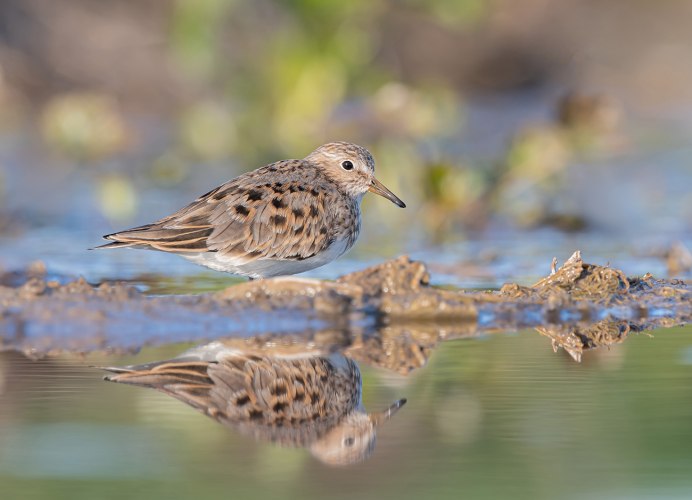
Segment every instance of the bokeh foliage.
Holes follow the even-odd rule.
[[[17,61],[46,75],[41,93],[20,79],[3,79],[0,98],[13,105],[0,110],[0,123],[26,123],[16,118],[21,112],[38,117],[30,132],[41,136],[48,169],[72,163],[86,169],[96,192],[105,194],[96,207],[117,226],[137,217],[143,197],[160,196],[165,189],[189,190],[192,197],[217,182],[277,159],[302,157],[319,144],[332,140],[349,140],[369,147],[378,161],[378,175],[413,208],[406,216],[366,199],[375,220],[387,217],[393,228],[418,227],[429,240],[443,241],[464,236],[464,231],[483,230],[495,220],[524,228],[550,224],[566,230],[580,230],[592,223],[573,200],[563,195],[571,189],[570,177],[583,159],[606,158],[620,151],[629,138],[621,136],[618,100],[590,90],[568,93],[570,73],[550,61],[552,46],[514,42],[526,38],[531,26],[551,10],[532,1],[520,9],[512,2],[481,0],[385,0],[338,2],[323,0],[172,0],[166,3],[129,4],[123,0],[107,0],[95,11],[65,0],[53,31],[40,32],[29,42],[16,30],[8,34]],[[479,119],[477,110],[489,103],[522,99],[551,88],[547,115],[533,115],[508,126],[500,114]],[[5,15],[12,26],[40,26],[51,13],[46,6],[17,3]],[[81,23],[82,15],[95,26],[83,23],[85,39],[94,39],[113,53],[113,65],[129,73],[115,76],[106,72],[92,43],[74,43],[71,27]],[[83,51],[70,58],[49,49],[67,40]],[[128,209],[113,207],[111,192],[126,193]],[[0,57],[0,69],[11,75],[14,66]],[[113,178],[131,187],[113,189]]]

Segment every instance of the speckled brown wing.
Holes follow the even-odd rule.
[[[296,160],[278,167],[270,166],[259,176],[254,176],[247,185],[240,184],[237,188],[218,195],[222,201],[214,208],[209,219],[214,228],[207,240],[209,250],[219,252],[221,257],[232,259],[237,263],[244,263],[261,258],[269,259],[302,260],[313,256],[325,249],[333,242],[335,235],[330,223],[332,209],[329,202],[334,196],[317,169],[307,168]],[[282,176],[282,181],[275,180],[278,168],[294,172],[294,176]]]
[[[237,265],[261,258],[269,259],[302,260],[313,256],[326,248],[334,241],[336,227],[329,221],[336,208],[335,195],[317,168],[312,168],[303,160],[285,160],[267,166],[239,177],[209,192],[177,212],[157,222],[105,236],[117,243],[110,245],[148,247],[159,250],[178,253],[215,252]],[[277,181],[279,170],[283,181]],[[352,215],[353,210],[346,210],[348,216]]]

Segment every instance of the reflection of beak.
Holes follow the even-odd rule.
[[[384,197],[386,198],[401,208],[405,208],[406,206],[402,200],[401,200],[387,188],[379,181],[373,177],[369,191]]]
[[[381,424],[385,422],[391,418],[407,401],[406,399],[400,399],[394,403],[388,408],[382,412],[371,414],[370,417],[371,422],[376,426]]]

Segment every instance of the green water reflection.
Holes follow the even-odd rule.
[[[4,498],[188,498],[192,496],[246,498],[423,498],[505,498],[688,498],[692,493],[692,330],[689,326],[628,335],[626,342],[585,352],[579,364],[562,350],[554,353],[548,341],[533,330],[445,342],[436,347],[426,366],[406,376],[361,364],[364,404],[372,408],[384,407],[402,396],[409,403],[378,434],[378,445],[369,461],[347,468],[330,468],[313,459],[307,450],[277,447],[233,432],[176,400],[154,391],[102,382],[100,373],[88,365],[121,365],[173,358],[187,347],[178,345],[145,350],[136,356],[90,356],[86,359],[63,358],[34,362],[12,352],[0,356],[0,475]]]

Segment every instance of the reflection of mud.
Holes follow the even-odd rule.
[[[213,342],[184,353],[177,359],[124,368],[107,368],[116,374],[106,377],[111,381],[155,388],[184,402],[212,418],[259,440],[266,440],[284,445],[309,448],[312,454],[321,461],[333,465],[346,465],[363,461],[371,455],[375,445],[376,427],[388,419],[406,402],[400,399],[382,413],[366,414],[361,401],[362,385],[360,371],[355,362],[341,354],[324,355],[277,350],[272,353],[237,349],[221,342]]]
[[[344,350],[348,355],[361,362],[396,372],[405,375],[412,371],[424,366],[438,343],[446,339],[472,337],[478,336],[479,332],[477,326],[472,323],[461,323],[457,328],[447,324],[425,322],[417,324],[395,325],[384,326],[372,332],[354,332],[351,344]]]
[[[417,365],[418,354],[397,349],[400,335],[372,337],[372,332],[387,332],[385,326],[397,332],[447,331],[450,336],[466,335],[490,329],[615,320],[636,320],[665,317],[673,324],[687,323],[691,314],[690,287],[680,281],[659,281],[648,275],[641,278],[628,278],[618,269],[584,263],[577,251],[564,265],[531,287],[508,283],[498,292],[473,293],[430,287],[425,266],[404,257],[345,276],[334,282],[288,278],[254,281],[230,287],[220,292],[190,296],[144,296],[128,285],[104,284],[94,287],[81,280],[64,285],[36,278],[19,287],[0,287],[0,330],[4,347],[36,352],[64,349],[81,351],[108,348],[136,348],[146,343],[207,340],[223,337],[246,337],[271,332],[279,336],[297,332],[345,331],[348,345],[380,343],[383,353],[393,349],[401,355],[396,361],[390,356],[384,358],[399,370]],[[356,357],[373,356],[371,347],[366,347]]]
[[[559,348],[563,348],[575,361],[580,362],[582,358],[582,353],[587,350],[602,347],[607,347],[611,345],[624,342],[631,330],[637,331],[636,326],[625,321],[616,322],[602,321],[595,324],[587,325],[554,325],[535,328],[538,332],[552,339],[553,350],[557,352]]]

